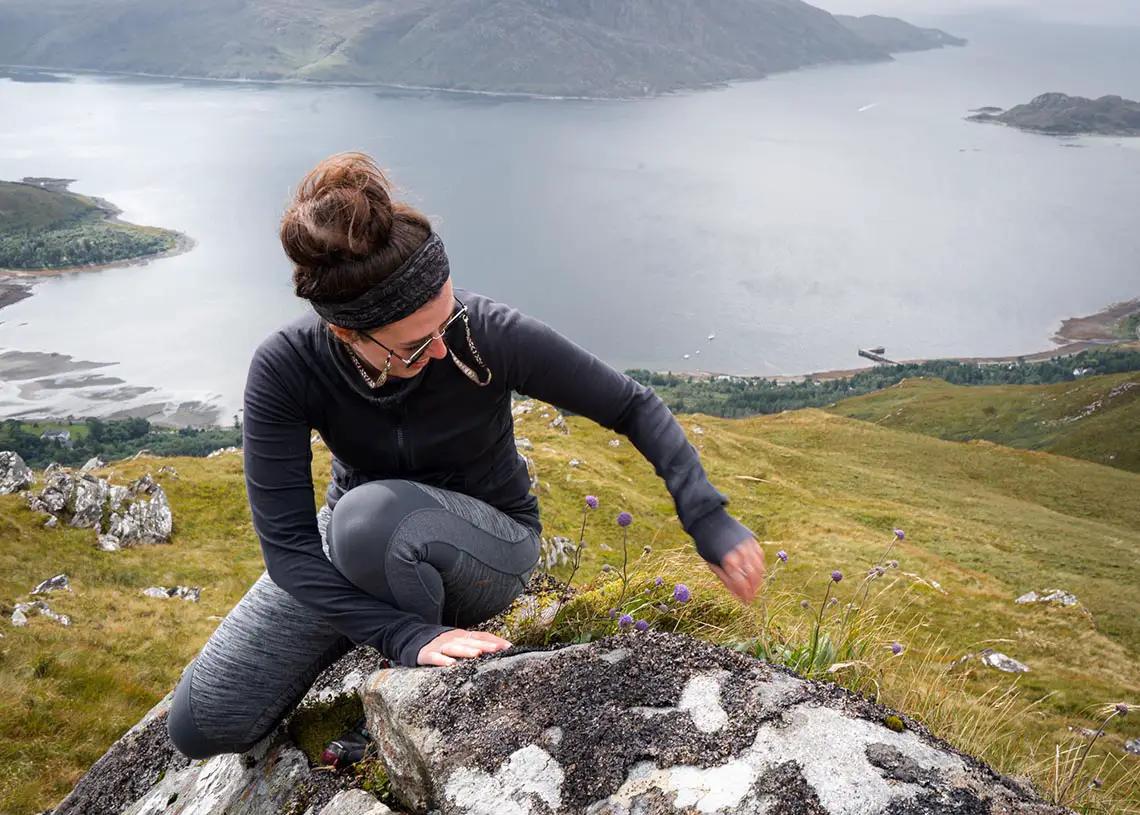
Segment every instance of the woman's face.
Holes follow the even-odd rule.
[[[383,371],[388,362],[389,350],[393,351],[388,375],[399,378],[410,378],[416,376],[434,359],[441,359],[447,355],[447,345],[437,336],[440,329],[454,313],[456,306],[452,285],[449,279],[436,297],[411,315],[397,322],[369,332],[358,332],[335,326],[331,328],[338,338],[350,346],[355,354],[377,371]],[[407,359],[429,339],[430,344],[419,359],[410,367],[399,358]],[[371,337],[372,341],[360,335],[364,333]]]

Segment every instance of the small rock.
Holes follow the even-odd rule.
[[[232,446],[223,448],[213,451],[207,455],[207,458],[214,458],[226,454],[239,452],[239,448]]]
[[[33,472],[26,464],[20,455],[11,451],[2,451],[0,455],[0,495],[17,493],[26,490],[35,483],[35,477]]]
[[[47,594],[55,590],[62,590],[71,591],[69,583],[69,577],[65,574],[58,574],[48,579],[43,581],[32,590],[30,594]]]
[[[1140,738],[1125,742],[1124,749],[1131,754],[1140,755]]]
[[[622,444],[619,439],[613,439],[608,442],[610,447],[614,447],[614,448],[618,447]]]
[[[570,432],[563,415],[559,414],[551,421],[549,426],[555,429],[559,429],[563,435],[569,435]]]
[[[518,450],[532,451],[534,447],[533,443],[527,438],[516,438],[516,446]]]
[[[390,815],[392,810],[365,791],[360,789],[354,789],[339,792],[317,815]]]
[[[1066,607],[1077,606],[1079,602],[1075,595],[1060,589],[1044,589],[1040,595],[1035,591],[1031,591],[1014,600],[1016,604],[1053,603]]]
[[[697,435],[704,435],[704,433],[703,429],[699,426],[695,426],[693,429],[694,434]]]
[[[151,475],[147,473],[132,484],[129,489],[129,494],[133,497],[137,496],[141,493],[149,495],[155,487],[156,483]]]
[[[32,610],[36,610],[39,614],[59,623],[65,627],[70,627],[71,621],[69,616],[56,613],[49,607],[47,603],[41,600],[38,600],[31,603],[21,603],[16,605],[12,619],[13,625],[21,626],[27,624],[26,614]],[[23,619],[22,623],[17,621],[16,614],[20,614]]]
[[[106,467],[107,463],[103,459],[97,456],[91,458],[85,463],[81,469],[81,472],[91,472]]]
[[[25,613],[18,608],[13,611],[11,618],[11,624],[16,627],[25,627],[29,624]]]
[[[121,542],[119,538],[113,534],[99,535],[97,546],[100,550],[109,552],[113,551],[117,551],[121,549]]]
[[[999,652],[993,651],[984,651],[982,654],[982,662],[987,665],[1001,671],[1011,673],[1015,673],[1030,672],[1029,667],[1010,657]]]
[[[145,589],[142,593],[146,596],[157,599],[162,599],[179,598],[196,602],[200,600],[201,588],[197,587],[176,586],[171,588],[161,587],[152,587]]]
[[[50,528],[56,528],[58,525],[58,518],[54,515],[49,515],[48,519],[44,524],[45,527]]]
[[[574,467],[578,467],[582,464],[581,463],[578,459],[571,459],[569,463],[569,466]]]

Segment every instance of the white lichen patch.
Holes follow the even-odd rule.
[[[615,664],[626,658],[630,653],[629,649],[621,648],[616,648],[612,650],[601,654],[599,658],[609,664]]]
[[[875,723],[850,717],[826,707],[802,705],[790,709],[780,725],[761,728],[752,746],[726,764],[705,768],[682,766],[660,768],[648,761],[633,766],[619,790],[607,799],[593,804],[587,812],[630,813],[635,799],[654,789],[664,792],[678,811],[690,808],[702,813],[766,811],[767,795],[752,796],[757,780],[778,765],[795,761],[826,811],[832,815],[858,815],[885,810],[893,800],[912,798],[924,789],[917,785],[884,778],[881,770],[868,761],[865,748],[874,743],[894,747],[923,770],[936,770],[961,783],[966,770],[958,757],[927,746],[915,733],[895,733]],[[702,695],[708,693],[708,684],[700,686]],[[704,674],[705,683],[713,677]]]
[[[542,805],[554,811],[561,810],[564,775],[561,767],[550,754],[536,745],[529,745],[513,753],[492,775],[477,769],[462,767],[451,774],[444,786],[444,793],[456,810],[473,815],[525,815],[547,811]]]
[[[673,708],[634,707],[631,712],[646,716],[660,715],[680,711],[688,711],[696,728],[704,733],[713,733],[724,727],[729,720],[720,700],[720,687],[722,682],[729,674],[724,670],[694,675],[686,683],[677,706]]]

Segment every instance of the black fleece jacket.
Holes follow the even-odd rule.
[[[537,499],[531,492],[526,466],[515,446],[511,409],[513,391],[589,418],[626,437],[655,468],[673,498],[680,521],[704,559],[715,563],[752,533],[726,513],[727,498],[710,484],[695,450],[666,406],[652,391],[604,363],[541,322],[480,295],[457,290],[458,298],[468,306],[472,337],[493,378],[488,387],[478,387],[449,358],[432,360],[416,378],[392,381],[373,392],[320,318],[310,313],[274,332],[255,351],[248,373],[244,399],[244,464],[253,522],[269,575],[278,585],[357,644],[369,644],[394,661],[414,667],[420,648],[448,629],[385,604],[351,584],[323,555],[316,519],[310,437],[315,429],[333,453],[332,476],[325,498],[331,507],[347,490],[372,479],[405,479],[463,493],[482,500],[541,533]],[[449,347],[481,374],[468,349],[462,321],[456,321],[446,336]]]

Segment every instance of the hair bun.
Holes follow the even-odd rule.
[[[361,260],[384,248],[388,242],[393,222],[393,203],[387,178],[371,158],[361,153],[351,152],[335,155],[325,160],[303,179],[293,204],[286,213],[281,226],[282,245],[288,256],[298,267],[311,268],[338,264],[350,260]]]

